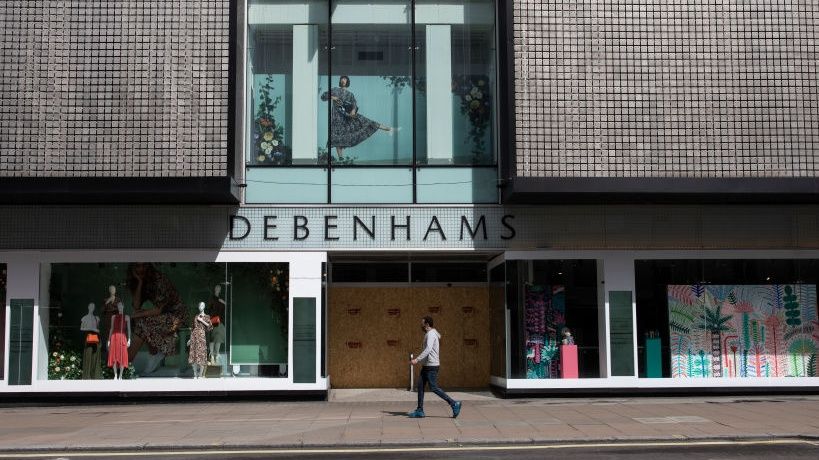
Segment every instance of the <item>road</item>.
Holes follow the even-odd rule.
[[[316,459],[327,460],[368,459],[425,460],[442,459],[498,460],[502,459],[529,460],[557,457],[564,459],[622,459],[655,460],[662,455],[663,460],[724,459],[819,459],[819,440],[800,440],[682,442],[598,444],[564,444],[500,446],[481,447],[476,446],[368,448],[318,449],[268,449],[235,451],[208,449],[197,451],[160,451],[131,453],[96,451],[92,452],[57,452],[45,454],[31,453],[0,453],[0,458],[64,460],[99,458],[154,460],[164,459],[185,460],[216,458],[236,460],[279,459]]]

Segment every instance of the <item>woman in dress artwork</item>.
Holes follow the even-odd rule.
[[[335,147],[339,159],[343,158],[344,148],[356,146],[373,135],[376,131],[381,130],[392,133],[397,129],[383,125],[358,113],[359,108],[354,95],[349,89],[351,79],[347,76],[341,76],[337,87],[321,95],[322,101],[332,100],[331,113],[329,147]]]
[[[151,373],[158,367],[164,357],[178,353],[178,330],[184,325],[188,325],[188,310],[172,282],[151,263],[133,263],[128,265],[127,274],[127,282],[133,301],[133,312],[131,316],[134,326],[133,335],[129,349],[129,357],[132,361],[142,344],[147,344],[150,355],[144,374]],[[144,303],[151,301],[153,308],[143,308]]]

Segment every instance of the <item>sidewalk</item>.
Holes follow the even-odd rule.
[[[429,393],[425,407],[428,416],[423,419],[408,419],[404,413],[413,409],[415,394],[399,390],[351,390],[331,393],[331,400],[326,402],[208,402],[206,397],[199,403],[26,407],[0,407],[0,451],[112,449],[127,450],[159,448],[222,448],[432,445],[480,443],[484,444],[630,441],[642,440],[814,438],[819,440],[819,396],[792,396],[572,399],[497,399],[489,393],[450,393],[454,398],[465,400],[459,419],[451,419],[449,408],[434,395]]]

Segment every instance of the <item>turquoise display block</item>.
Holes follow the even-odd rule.
[[[660,337],[654,337],[652,338],[646,338],[645,346],[646,354],[646,378],[662,378],[662,364],[661,341]]]

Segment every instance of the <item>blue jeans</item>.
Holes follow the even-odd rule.
[[[424,394],[426,384],[429,383],[430,390],[444,400],[452,407],[456,402],[451,398],[438,386],[437,381],[439,366],[423,366],[421,370],[417,390],[418,409],[423,410]]]

